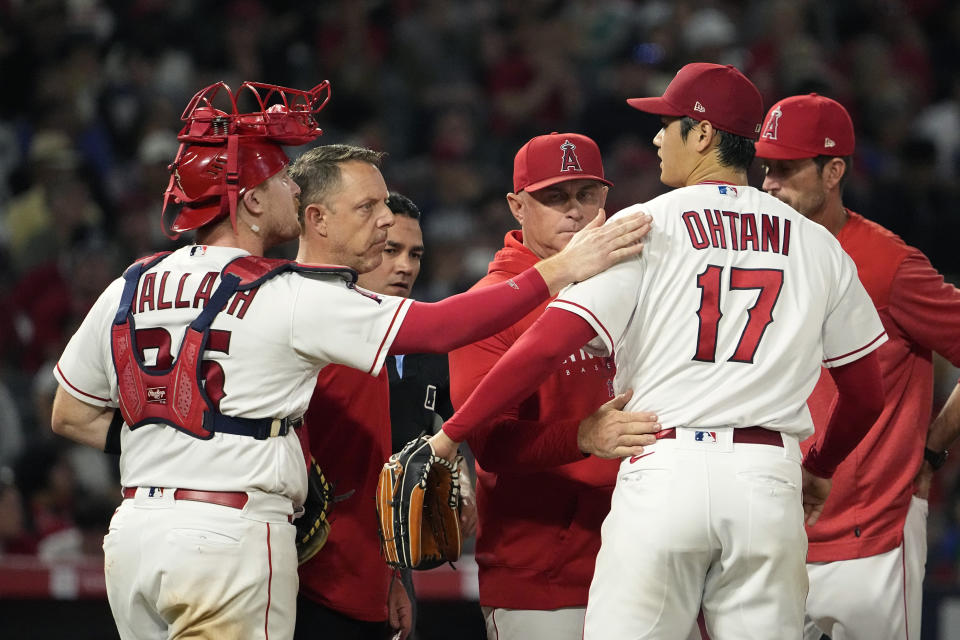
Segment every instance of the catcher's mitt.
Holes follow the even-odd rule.
[[[461,539],[459,522],[460,482],[460,456],[452,463],[435,456],[427,437],[423,435],[408,443],[385,464],[380,474],[377,493],[377,506],[381,544],[387,563],[398,568],[429,569],[458,560],[461,552]]]
[[[298,557],[298,564],[303,564],[319,552],[327,540],[330,529],[329,515],[334,503],[341,501],[351,495],[353,491],[341,496],[335,497],[333,487],[326,479],[316,460],[311,457],[311,463],[308,472],[308,488],[307,497],[303,506],[303,513],[293,521],[296,528],[296,545]]]

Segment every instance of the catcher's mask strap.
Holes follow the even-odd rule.
[[[168,226],[166,216],[166,211],[172,196],[173,189],[178,178],[177,168],[185,147],[185,143],[181,142],[174,160],[168,167],[170,174],[168,185],[164,193],[163,205],[161,212],[161,224],[163,233],[172,240],[178,240],[181,234]]]
[[[237,214],[239,186],[239,160],[238,156],[239,138],[237,135],[230,135],[227,139],[227,172],[226,176],[227,196],[229,207],[229,214],[232,228],[235,235],[238,231]]]

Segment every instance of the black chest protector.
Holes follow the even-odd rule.
[[[259,439],[286,434],[289,429],[302,423],[302,416],[254,419],[224,415],[217,410],[205,391],[200,372],[212,322],[234,293],[254,289],[273,277],[288,271],[340,275],[351,287],[357,280],[356,272],[346,267],[326,266],[306,266],[287,260],[245,256],[234,259],[222,271],[219,284],[199,315],[188,326],[178,352],[171,366],[166,369],[145,367],[136,342],[136,331],[132,308],[141,275],[168,256],[168,252],[142,258],[124,272],[125,285],[111,330],[112,357],[118,380],[120,412],[131,430],[147,424],[163,423],[199,439],[209,439],[217,432],[249,436]],[[281,314],[290,310],[276,310]]]

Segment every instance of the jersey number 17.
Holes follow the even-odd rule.
[[[783,282],[783,271],[776,269],[754,269],[731,267],[728,291],[722,291],[722,266],[708,265],[704,271],[697,276],[697,286],[701,291],[701,302],[697,313],[699,324],[697,347],[693,361],[715,362],[720,321],[723,316],[721,308],[722,297],[736,290],[759,290],[756,302],[747,309],[748,318],[733,355],[727,360],[731,362],[752,363],[766,329],[773,321],[773,311],[779,297]]]

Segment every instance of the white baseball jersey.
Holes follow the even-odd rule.
[[[226,415],[248,418],[300,417],[306,410],[320,369],[330,363],[340,363],[377,375],[410,304],[408,300],[349,288],[339,276],[285,272],[253,290],[235,293],[212,323],[209,341],[203,356],[206,393]],[[284,495],[299,505],[307,493],[303,454],[296,434],[259,440],[246,436],[218,433],[209,440],[200,440],[161,423],[122,430],[121,481],[124,486],[178,487],[214,491],[256,490]],[[187,325],[195,319],[219,283],[219,274],[229,261],[248,252],[234,248],[193,245],[178,250],[142,274],[132,306],[137,342],[146,366],[167,366],[178,350]],[[80,400],[96,406],[118,406],[118,387],[111,352],[110,326],[117,310],[124,281],[120,277],[105,290],[67,346],[54,372],[62,388]]]
[[[641,255],[562,291],[551,305],[581,315],[599,334],[587,348],[597,355],[615,354],[617,369],[615,382],[618,392],[631,387],[635,394],[625,410],[655,410],[664,426],[719,427],[760,425],[805,438],[814,432],[806,401],[818,378],[821,364],[828,367],[843,365],[870,353],[887,339],[876,310],[858,278],[855,265],[825,227],[809,221],[787,205],[753,187],[706,183],[674,190],[648,202],[624,209],[619,215],[641,210],[653,216],[653,227]]]

